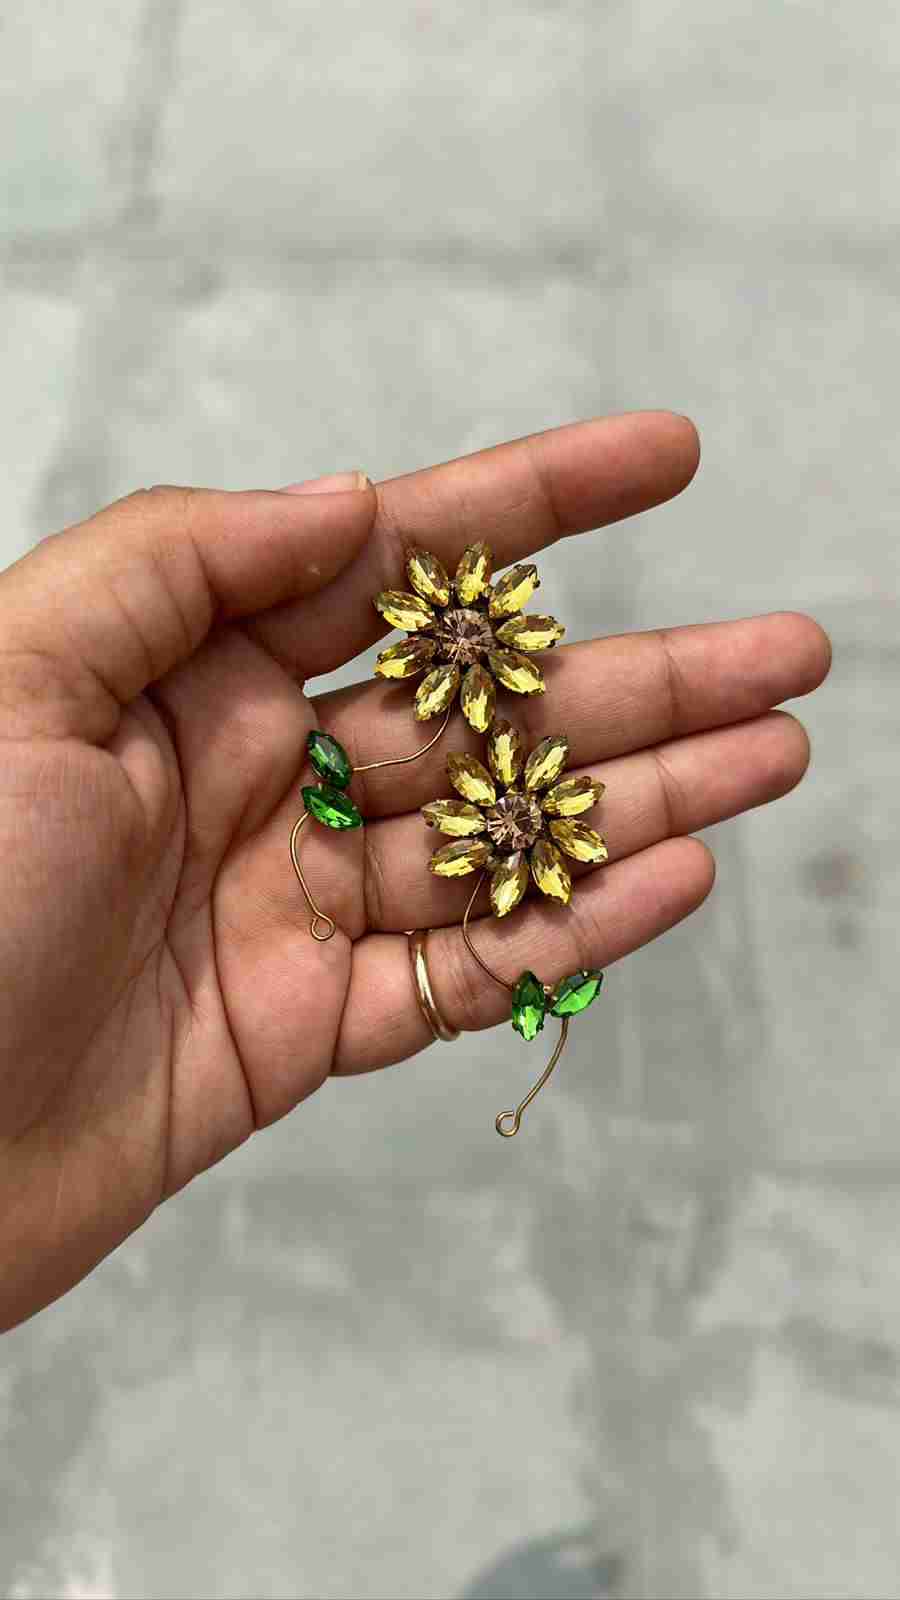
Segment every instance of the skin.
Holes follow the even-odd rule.
[[[365,1072],[409,1056],[432,1042],[413,997],[404,928],[434,926],[428,961],[442,1014],[461,1029],[488,1028],[508,1015],[508,999],[464,954],[458,926],[469,884],[435,880],[424,868],[434,842],[414,808],[447,790],[444,752],[478,746],[457,715],[439,749],[416,765],[353,780],[368,825],[352,834],[307,827],[301,848],[309,880],[340,928],[329,944],[315,944],[287,855],[308,731],[323,726],[360,762],[407,752],[423,740],[410,712],[411,688],[370,681],[309,701],[302,682],[351,659],[385,631],[370,602],[380,588],[403,586],[404,550],[415,542],[453,564],[469,541],[487,538],[501,567],[565,536],[600,527],[666,500],[687,486],[699,462],[696,432],[686,418],[647,412],[576,424],[374,486],[349,474],[289,491],[237,493],[161,488],[137,493],[43,543],[0,576],[0,864],[0,1327],[9,1328],[64,1293],[180,1187],[315,1091],[329,1075]],[[568,913],[534,897],[501,926],[486,917],[472,926],[486,958],[513,976],[528,965],[549,983],[580,966],[604,967],[667,930],[702,903],[714,882],[713,858],[691,832],[787,793],[806,771],[809,743],[798,721],[772,707],[817,687],[830,666],[827,636],[804,615],[781,614],[560,647],[548,661],[548,694],[537,700],[502,700],[529,740],[566,730],[573,770],[599,770],[608,787],[601,814],[612,862],[581,880]],[[603,534],[593,533],[581,556],[588,562]]]

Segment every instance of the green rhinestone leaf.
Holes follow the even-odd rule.
[[[302,787],[301,793],[305,808],[319,823],[334,829],[349,829],[362,826],[363,818],[350,797],[339,789],[324,785]]]
[[[311,732],[307,741],[307,754],[318,776],[334,787],[344,789],[349,784],[352,774],[351,764],[345,751],[338,741],[320,730]]]
[[[547,1003],[543,987],[533,972],[527,971],[522,973],[515,986],[512,997],[512,1027],[527,1041],[533,1040],[544,1025]]]
[[[597,996],[603,981],[603,972],[582,970],[568,977],[558,986],[550,1008],[552,1015],[556,1017],[574,1016],[587,1009]]]

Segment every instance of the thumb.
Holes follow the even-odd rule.
[[[102,743],[115,731],[121,707],[197,649],[215,621],[245,616],[322,588],[356,555],[371,531],[377,498],[368,478],[339,476],[336,488],[306,483],[291,492],[234,492],[162,487],[140,491],[42,543],[0,576],[0,727],[7,736],[75,736]]]

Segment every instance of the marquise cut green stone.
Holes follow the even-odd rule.
[[[558,987],[551,1006],[551,1014],[556,1017],[564,1017],[576,1015],[589,1007],[597,996],[603,981],[603,972],[582,970],[566,978]]]
[[[307,742],[307,753],[312,764],[319,777],[332,786],[343,789],[349,784],[352,774],[352,768],[347,754],[338,741],[322,731],[317,730],[310,733]]]
[[[364,819],[348,795],[341,790],[322,783],[316,786],[304,786],[301,791],[303,802],[306,809],[319,823],[334,829],[349,829],[361,826]]]
[[[532,972],[526,970],[522,973],[515,986],[512,997],[512,1026],[527,1041],[533,1040],[544,1025],[547,1002],[542,984]]]

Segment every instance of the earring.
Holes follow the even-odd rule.
[[[480,889],[489,875],[491,909],[496,918],[506,917],[520,904],[531,878],[540,892],[562,906],[569,906],[574,888],[564,856],[584,864],[601,865],[609,858],[604,838],[579,818],[600,800],[605,785],[587,775],[564,776],[570,746],[562,734],[544,738],[526,758],[519,732],[507,721],[495,721],[486,741],[487,767],[472,755],[451,753],[446,760],[449,780],[461,799],[431,801],[421,808],[427,825],[451,836],[452,842],[437,849],[430,858],[429,869],[439,877],[458,877],[480,872],[462,919],[461,934],[471,956],[493,981],[511,993],[511,1026],[528,1042],[542,1030],[548,1014],[561,1020],[560,1036],[548,1065],[515,1110],[501,1113],[494,1122],[499,1134],[509,1138],[517,1133],[525,1110],[550,1077],[565,1047],[570,1019],[588,1008],[599,994],[603,973],[581,969],[553,987],[526,969],[513,984],[499,974],[473,946],[469,923]]]
[[[565,1048],[571,1019],[594,1003],[604,978],[600,971],[581,970],[550,986],[527,969],[512,984],[489,965],[471,941],[470,918],[481,887],[490,877],[490,905],[495,918],[507,917],[520,903],[531,879],[542,894],[566,908],[574,890],[565,857],[594,867],[607,861],[606,841],[580,818],[601,799],[605,785],[587,775],[564,776],[570,746],[563,734],[545,737],[526,758],[520,734],[509,721],[495,719],[497,687],[526,696],[544,695],[547,683],[535,655],[554,648],[566,630],[553,616],[523,613],[541,580],[531,563],[516,564],[494,582],[492,551],[481,541],[464,550],[452,580],[440,560],[427,550],[412,549],[405,565],[411,591],[388,590],[372,602],[384,620],[408,636],[379,652],[374,673],[388,681],[421,678],[412,704],[416,721],[443,718],[433,738],[409,755],[353,766],[345,750],[332,735],[317,729],[307,737],[307,755],[320,782],[301,787],[304,810],[290,833],[290,859],[311,913],[310,933],[322,943],[336,932],[336,922],[316,904],[299,861],[299,837],[309,817],[336,831],[359,828],[365,820],[347,791],[354,774],[411,763],[426,755],[446,732],[457,696],[469,727],[485,736],[486,765],[468,753],[450,753],[446,771],[458,798],[436,799],[420,808],[427,825],[450,838],[430,856],[429,868],[439,878],[480,873],[462,919],[461,933],[469,954],[492,980],[511,993],[511,1025],[526,1042],[536,1038],[549,1014],[561,1021],[560,1035],[548,1064],[516,1108],[497,1115],[494,1126],[504,1138],[517,1134],[525,1110],[548,1080]],[[409,947],[418,1003],[436,1038],[452,1040],[459,1034],[440,1017],[426,967],[427,934],[412,933]]]
[[[388,681],[412,679],[428,669],[415,694],[414,715],[420,722],[444,714],[435,737],[408,756],[353,767],[343,747],[331,736],[317,729],[307,740],[307,754],[322,783],[301,788],[304,810],[291,831],[290,851],[293,867],[312,914],[310,932],[321,943],[334,935],[335,921],[316,905],[298,859],[299,837],[309,815],[326,827],[343,830],[362,826],[363,818],[346,792],[353,774],[414,762],[429,752],[445,732],[458,693],[466,721],[478,732],[486,732],[494,718],[497,682],[515,693],[533,695],[545,693],[543,674],[530,655],[553,647],[564,636],[564,627],[550,616],[523,616],[522,609],[541,582],[533,564],[516,564],[492,585],[493,553],[484,541],[466,547],[451,580],[441,561],[428,551],[413,548],[405,565],[412,591],[383,591],[372,602],[383,619],[409,636],[379,653],[374,672]]]

